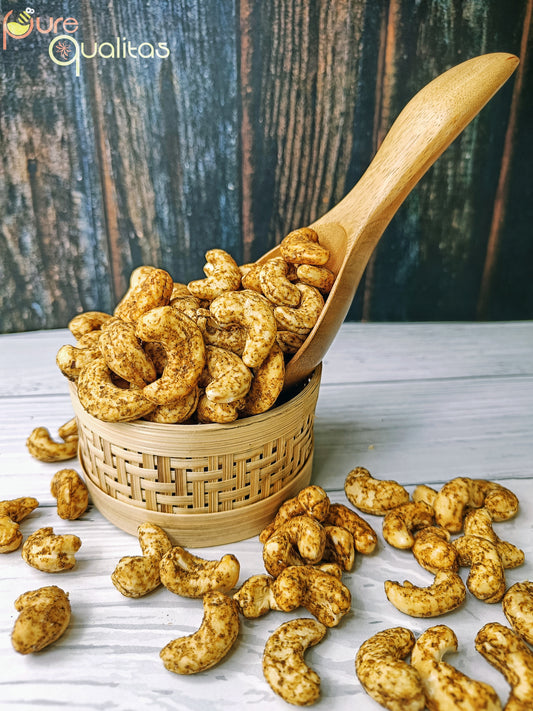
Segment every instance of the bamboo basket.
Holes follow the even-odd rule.
[[[313,428],[322,367],[318,366],[304,387],[289,400],[264,413],[238,420],[228,425],[210,424],[193,425],[161,424],[140,420],[130,423],[109,423],[96,419],[85,411],[78,400],[75,385],[68,384],[79,431],[79,460],[93,503],[103,516],[124,531],[137,536],[138,524],[149,521],[162,527],[174,543],[187,547],[205,547],[238,541],[257,535],[274,517],[281,503],[309,484],[311,477],[314,445]]]

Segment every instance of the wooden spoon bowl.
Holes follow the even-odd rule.
[[[492,53],[470,59],[452,68],[436,78],[415,95],[398,116],[365,173],[351,191],[333,208],[309,226],[319,234],[319,242],[330,250],[330,258],[326,266],[336,275],[336,280],[317,322],[300,348],[287,364],[284,388],[290,388],[306,378],[322,360],[345,318],[369,259],[385,229],[404,200],[422,176],[513,73],[520,61],[515,55],[504,53]],[[279,246],[260,258],[259,263],[279,255]]]

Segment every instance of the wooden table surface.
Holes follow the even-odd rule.
[[[52,576],[29,567],[17,552],[0,556],[0,707],[16,709],[217,709],[252,708],[257,711],[291,708],[272,692],[262,675],[261,658],[266,639],[282,622],[297,616],[309,616],[305,609],[291,614],[272,612],[257,620],[243,621],[239,638],[229,657],[209,671],[186,678],[165,670],[158,653],[170,640],[196,631],[202,619],[202,601],[179,598],[162,587],[140,600],[126,599],[112,586],[110,575],[121,556],[139,554],[138,540],[108,523],[92,505],[77,522],[59,519],[49,488],[52,475],[63,466],[78,467],[77,459],[63,465],[41,463],[30,456],[24,442],[34,427],[44,425],[57,434],[57,427],[73,416],[65,380],[55,366],[55,354],[62,343],[71,342],[66,330],[0,336],[1,408],[0,449],[0,500],[33,495],[41,504],[20,526],[25,536],[44,526],[53,526],[56,533],[72,532],[83,540],[74,570]],[[491,479],[505,484],[519,496],[521,507],[515,519],[497,524],[497,534],[523,548],[527,559],[522,567],[506,571],[507,585],[533,577],[533,322],[477,324],[345,324],[326,357],[315,423],[315,455],[312,481],[326,489],[332,501],[347,503],[342,486],[347,473],[356,466],[366,466],[376,478],[394,478],[411,491],[417,483],[438,486],[456,476]],[[338,627],[329,629],[324,640],[305,655],[308,662],[320,675],[322,695],[316,707],[333,711],[351,708],[370,711],[382,708],[366,695],[354,673],[354,657],[361,643],[377,631],[396,625],[408,626],[417,635],[433,624],[448,624],[457,634],[460,649],[446,659],[469,675],[492,684],[504,705],[508,694],[507,682],[474,650],[474,637],[487,621],[506,623],[500,604],[481,603],[469,593],[463,607],[442,617],[423,620],[402,615],[386,599],[382,583],[387,579],[430,585],[432,576],[415,563],[411,553],[392,549],[381,537],[381,518],[365,516],[379,534],[378,550],[371,556],[358,556],[353,571],[343,577],[352,594],[352,608]],[[63,638],[39,654],[19,655],[11,647],[10,634],[17,615],[12,603],[20,593],[55,583],[70,593],[72,621]],[[241,563],[241,581],[264,570],[258,538],[194,553],[212,559],[230,551]]]

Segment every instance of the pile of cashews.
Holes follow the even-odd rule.
[[[259,264],[240,265],[223,249],[211,249],[206,253],[205,278],[185,283],[175,283],[167,271],[149,266],[140,266],[132,272],[128,290],[111,314],[95,311],[84,312],[73,318],[68,325],[77,345],[63,345],[55,356],[58,367],[69,380],[76,382],[79,400],[85,410],[98,419],[109,422],[130,421],[142,418],[160,423],[230,423],[238,418],[265,412],[275,404],[283,388],[286,359],[297,351],[317,321],[334,281],[334,275],[325,265],[329,259],[329,251],[319,243],[317,233],[308,227],[292,231],[280,243],[280,255]]]

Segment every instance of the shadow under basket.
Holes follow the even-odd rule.
[[[292,396],[267,412],[238,420],[230,424],[162,424],[139,420],[129,423],[108,423],[95,418],[85,411],[78,400],[75,385],[69,384],[71,398],[78,425],[80,463],[93,503],[105,518],[124,531],[137,536],[138,525],[148,520],[163,528],[174,544],[186,547],[206,547],[239,541],[257,535],[274,517],[281,504],[310,483],[314,447],[313,426],[322,370],[320,364],[306,383]]]

